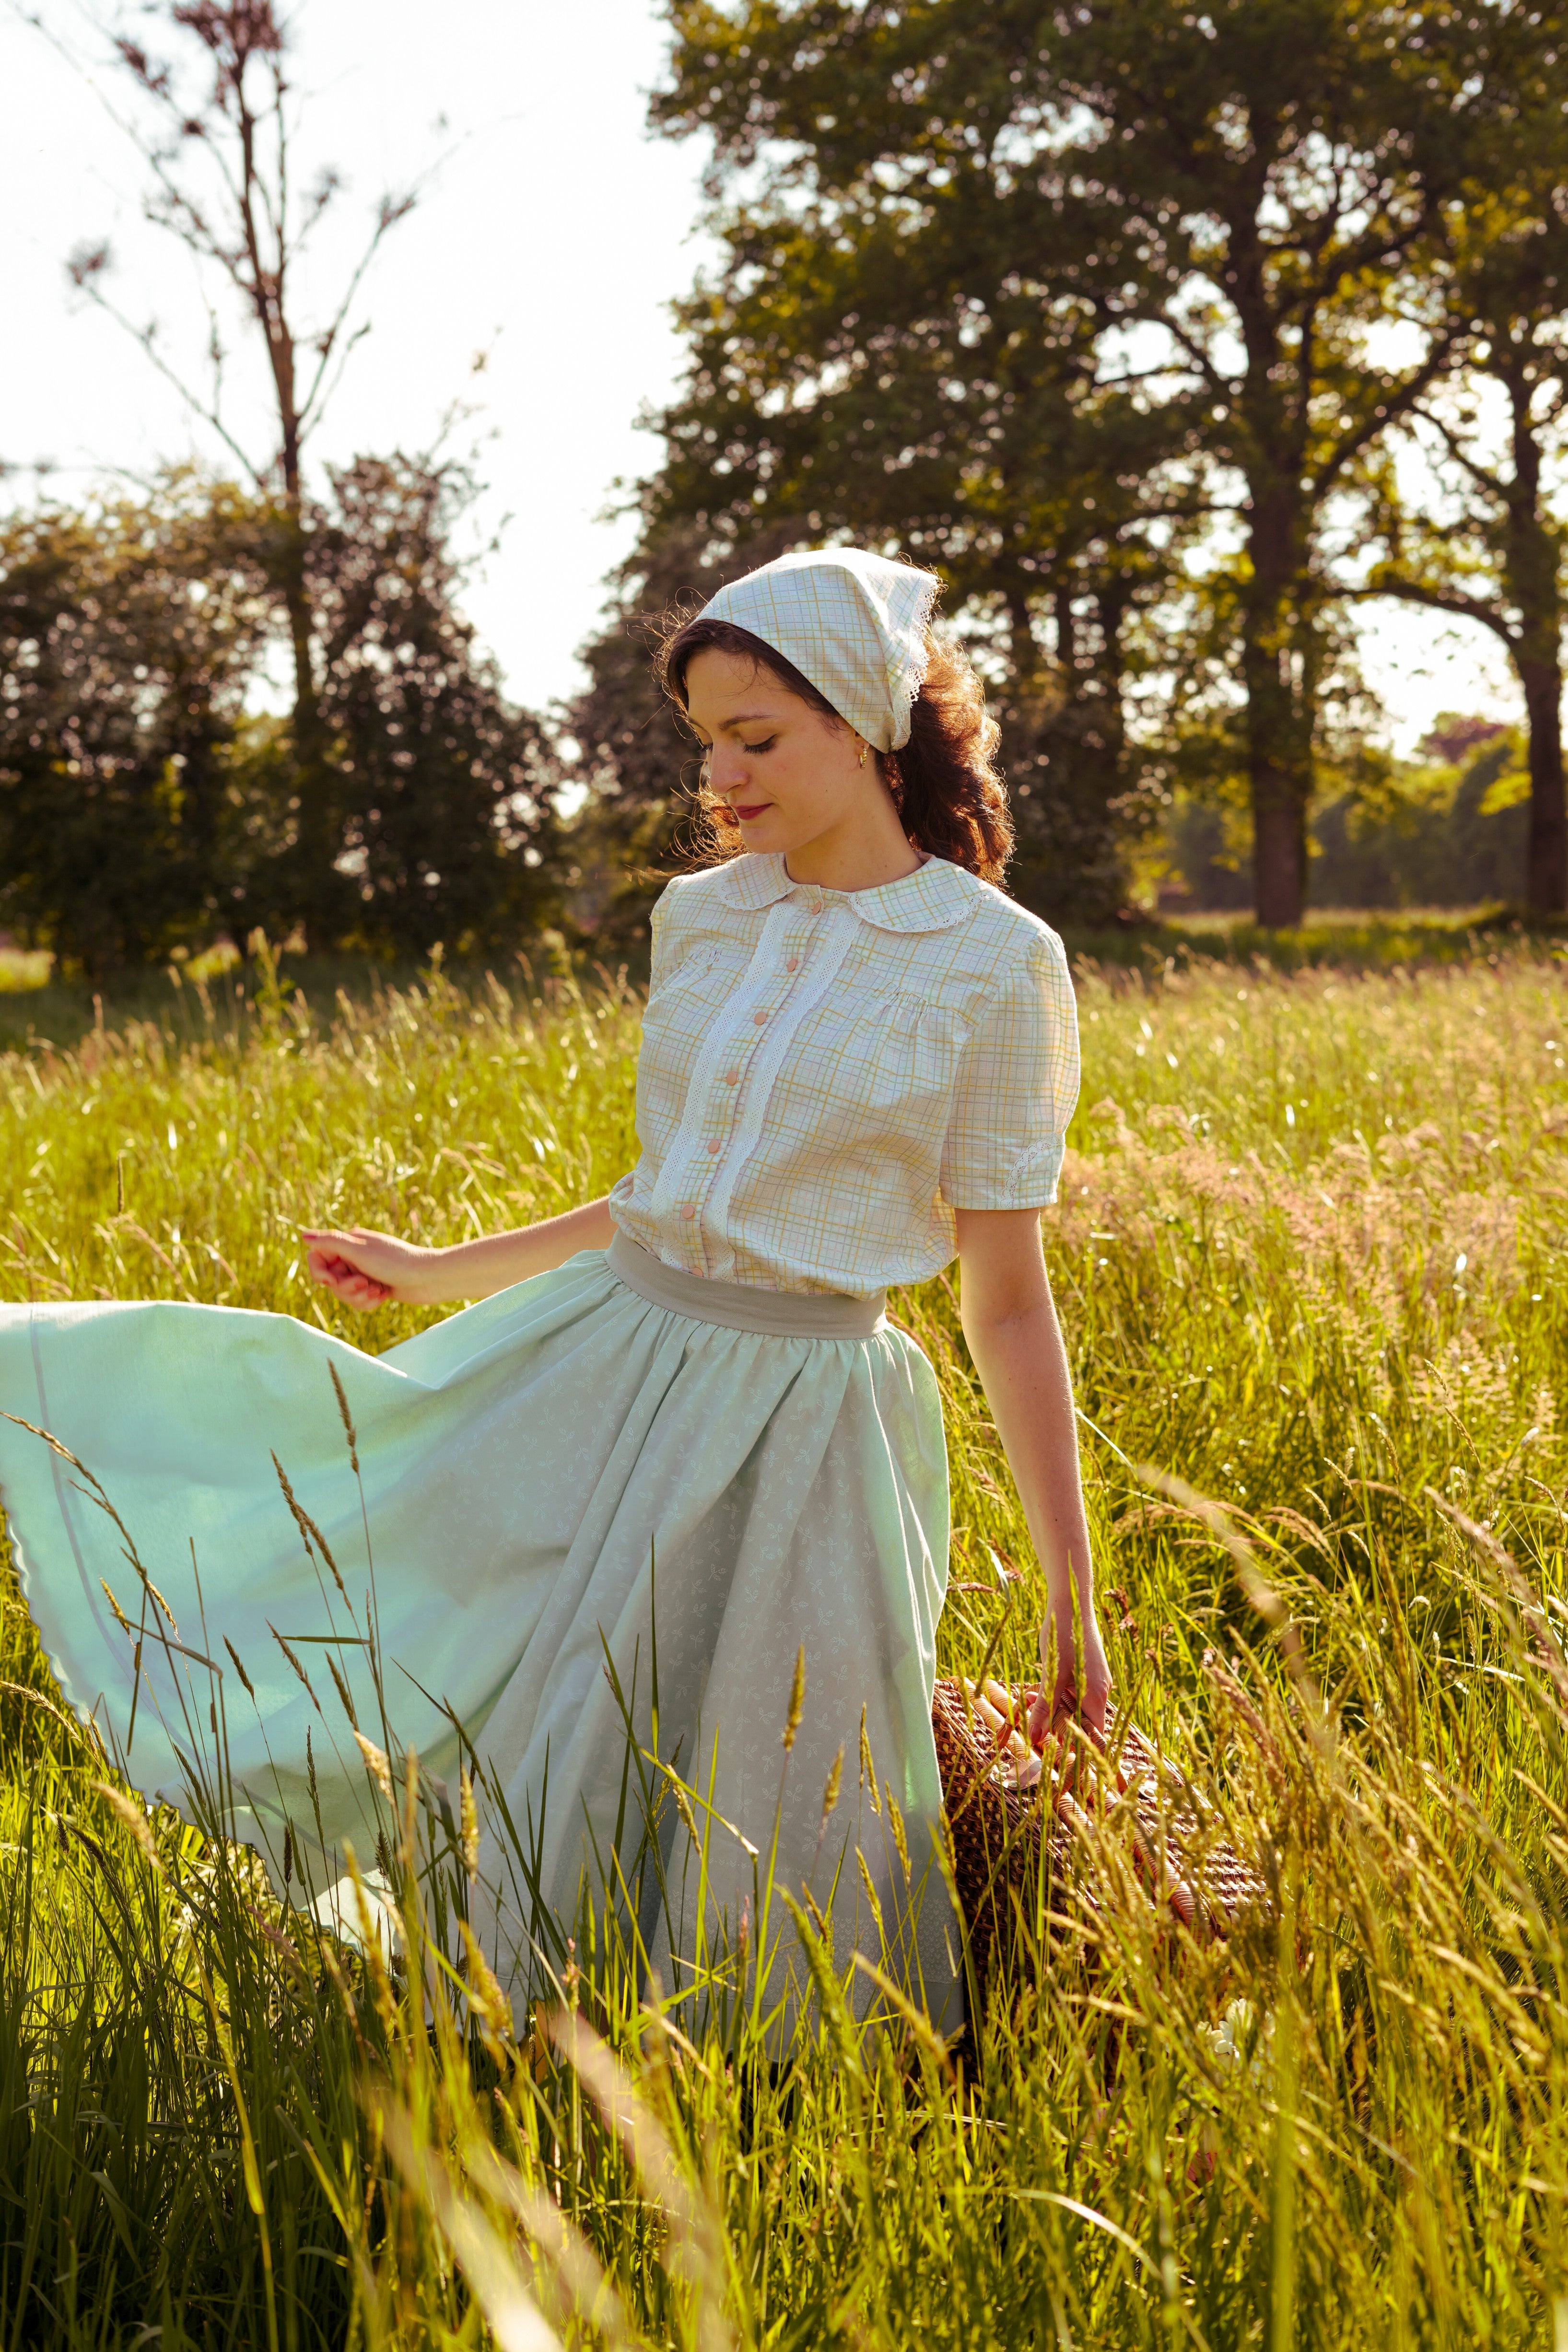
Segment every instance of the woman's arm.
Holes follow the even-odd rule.
[[[1043,1694],[1030,1727],[1038,1741],[1059,1712],[1078,1709],[1092,1732],[1102,1731],[1110,1678],[1095,1616],[1089,1534],[1084,1508],[1070,1371],[1044,1263],[1037,1210],[988,1212],[959,1210],[955,1212],[962,1272],[962,1325],[1015,1478],[1047,1586],[1047,1614],[1041,1630],[1041,1660],[1047,1667],[1051,1632],[1055,1626],[1058,1663],[1055,1691]],[[1074,1587],[1080,1616],[1083,1672],[1081,1690],[1075,1667]]]
[[[536,1224],[443,1248],[422,1248],[393,1236],[355,1227],[342,1232],[303,1230],[310,1277],[351,1306],[367,1311],[390,1301],[422,1304],[479,1299],[560,1265],[578,1252],[608,1247],[615,1231],[605,1197]]]

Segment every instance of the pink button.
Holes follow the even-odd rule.
[[[709,1155],[717,1155],[721,1150],[721,1143],[715,1139],[709,1142],[706,1148]]]
[[[695,1217],[696,1213],[695,1204],[680,1204],[680,1213],[683,1219],[690,1220]]]
[[[754,1024],[760,1026],[764,1024],[769,1015],[764,1012],[759,1011],[752,1015]]]
[[[798,969],[799,958],[790,958],[786,964],[786,970],[793,973]]]
[[[738,1084],[738,1072],[731,1070],[723,1074],[722,1082],[730,1087]]]

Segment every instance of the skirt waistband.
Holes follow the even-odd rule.
[[[695,1276],[668,1265],[618,1229],[605,1255],[610,1269],[623,1283],[654,1306],[718,1326],[766,1335],[828,1339],[866,1339],[887,1328],[885,1292],[863,1298],[843,1295],[784,1293]]]

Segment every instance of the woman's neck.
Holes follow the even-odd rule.
[[[784,868],[789,879],[849,894],[882,887],[914,873],[925,860],[904,835],[889,799],[883,806],[874,808],[874,822],[835,827],[785,853]]]

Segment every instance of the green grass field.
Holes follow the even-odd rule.
[[[0,2324],[6,2346],[626,2345],[908,2347],[1553,2346],[1568,2343],[1568,1602],[1563,1539],[1568,984],[1557,961],[1494,933],[1462,961],[1403,950],[1288,971],[1199,955],[1081,969],[1085,1087],[1047,1252],[1075,1357],[1106,1630],[1121,1695],[1258,1862],[1272,1898],[1227,1944],[1197,1944],[1142,1888],[1114,1801],[1091,1828],[1068,1920],[1039,1971],[998,1985],[973,2048],[953,2058],[911,2021],[860,2034],[832,1991],[787,2080],[770,2077],[744,2003],[690,2043],[658,2030],[609,1947],[584,1951],[576,1997],[615,2053],[530,2019],[515,2041],[478,1982],[466,2000],[435,1959],[394,1971],[302,1930],[230,1848],[100,1792],[105,1768],[59,1713],[14,1588],[0,1660]],[[106,1013],[0,1059],[5,1120],[0,1224],[6,1297],[176,1297],[286,1310],[340,1326],[302,1276],[297,1223],[350,1218],[444,1240],[553,1211],[609,1184],[631,1157],[636,1000],[528,980],[294,996],[263,977],[243,1003],[185,985],[175,1020]],[[1033,1639],[1027,1538],[960,1340],[951,1276],[898,1302],[937,1364],[947,1404],[958,1538],[943,1666],[1026,1671]],[[400,1309],[345,1331],[379,1347],[416,1325]],[[1026,1568],[1023,1600],[996,1581],[993,1549]]]

